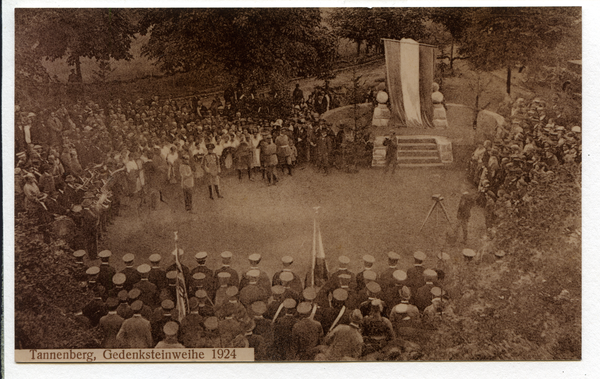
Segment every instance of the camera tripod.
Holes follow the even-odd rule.
[[[451,223],[450,219],[446,210],[442,202],[444,198],[439,194],[435,194],[431,196],[434,201],[434,202],[429,211],[425,219],[418,232],[419,233],[421,232],[427,221],[435,209],[439,206],[438,213],[440,212],[439,208],[440,209],[448,222]],[[437,225],[437,218],[438,218],[436,213],[436,227]]]

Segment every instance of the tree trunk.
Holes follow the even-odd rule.
[[[511,91],[511,78],[512,74],[511,69],[511,67],[510,64],[507,68],[507,73],[506,90],[508,95],[510,95]]]
[[[360,55],[361,42],[363,41],[360,40],[358,40],[356,41],[357,45],[357,57],[361,56]]]
[[[451,41],[450,62],[450,67],[451,71],[453,69],[454,51],[454,38],[452,38]]]
[[[479,98],[481,93],[480,84],[480,77],[478,74],[477,79],[477,84],[475,102],[474,111],[473,126],[472,124],[473,130],[477,130],[477,123],[478,115],[480,111],[479,104]]]
[[[75,61],[76,75],[78,79],[78,82],[81,83],[83,82],[82,78],[81,67],[80,58],[78,57],[76,57]]]

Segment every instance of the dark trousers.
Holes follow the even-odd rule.
[[[191,211],[192,209],[192,188],[183,188],[183,190],[185,206],[186,211]]]

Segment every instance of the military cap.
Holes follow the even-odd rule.
[[[126,278],[125,274],[121,273],[118,273],[113,276],[112,281],[115,285],[120,286],[124,284],[126,280]]]
[[[391,261],[397,261],[401,258],[400,257],[397,253],[393,252],[389,252],[388,255],[388,259]]]
[[[162,258],[160,254],[155,254],[157,253],[150,255],[149,259],[151,263],[156,263],[160,262]]]
[[[352,323],[359,324],[363,319],[362,313],[361,313],[360,309],[355,309],[350,315],[350,320]]]
[[[195,310],[198,308],[199,302],[197,298],[195,297],[191,297],[188,302],[190,310]]]
[[[239,292],[237,287],[233,286],[229,286],[226,290],[226,295],[229,297],[233,297],[237,295],[238,293]]]
[[[95,266],[91,266],[93,267],[89,267],[86,271],[86,274],[89,276],[93,276],[98,274],[100,271],[99,267]]]
[[[233,255],[232,253],[228,251],[225,251],[220,254],[220,255],[222,259],[231,259]]]
[[[109,250],[104,250],[98,253],[98,257],[102,260],[104,260],[110,258],[112,256],[112,252]]]
[[[371,255],[364,255],[362,258],[365,263],[367,263],[371,264],[375,263],[375,258]]]
[[[253,278],[258,278],[260,275],[260,271],[255,269],[251,270],[249,270],[246,274],[248,277]]]
[[[383,311],[383,304],[382,300],[378,299],[375,299],[371,301],[371,308],[378,308],[380,312]]]
[[[303,296],[305,300],[311,301],[315,299],[317,295],[316,290],[312,287],[308,287],[303,290]]]
[[[170,271],[166,273],[166,276],[168,280],[176,280],[177,276],[177,271]]]
[[[365,270],[363,273],[363,277],[365,281],[375,281],[377,278],[377,274],[373,271],[369,270]]]
[[[444,292],[440,287],[433,287],[430,291],[431,294],[436,297],[439,297],[445,294],[445,290]]]
[[[170,321],[166,323],[163,328],[164,334],[167,336],[173,336],[177,334],[179,329],[179,325],[175,322],[174,321]]]
[[[300,314],[307,314],[311,312],[312,308],[312,307],[311,303],[307,302],[303,302],[297,305],[297,312]]]
[[[474,250],[470,249],[463,249],[462,253],[464,257],[468,260],[471,260],[476,254]]]
[[[126,290],[122,290],[118,292],[117,296],[120,302],[124,302],[128,300],[128,291]]]
[[[125,264],[126,264],[130,263],[134,261],[135,257],[133,254],[129,253],[126,253],[122,258]]]
[[[254,262],[259,262],[261,259],[262,258],[260,254],[256,253],[252,254],[248,257],[249,261]]]
[[[217,317],[216,317],[212,316],[214,317],[209,317],[204,321],[204,325],[207,330],[214,330],[218,328],[218,321]]]
[[[204,289],[200,289],[195,292],[195,297],[199,299],[203,299],[208,297],[207,293]]]
[[[279,277],[282,282],[287,282],[285,283],[292,281],[294,278],[293,274],[291,272],[287,271],[284,271],[280,273]]]
[[[289,256],[285,256],[281,258],[281,259],[283,263],[284,264],[288,265],[292,263],[293,263],[293,257]]]
[[[197,272],[193,274],[192,278],[195,280],[200,281],[206,279],[206,274],[201,272]]]
[[[394,307],[394,311],[399,314],[402,314],[407,313],[408,309],[408,305],[403,303],[399,303],[401,304],[398,304]]]
[[[401,298],[405,300],[410,299],[411,295],[411,291],[409,287],[407,286],[403,286],[402,289],[399,290],[399,294],[401,297]]]
[[[345,291],[347,290],[340,288],[338,288],[333,291],[333,298],[338,301],[344,301],[348,299],[348,291]]]
[[[494,253],[496,257],[500,259],[504,257],[506,253],[502,250],[499,250]]]
[[[416,251],[413,256],[415,260],[423,261],[427,258],[426,254],[421,251]]]
[[[138,312],[143,308],[143,302],[140,300],[135,300],[131,305],[131,307],[132,311],[137,313]]]
[[[174,308],[174,304],[172,300],[166,299],[161,302],[161,308],[165,310],[170,310]]]
[[[380,292],[381,292],[381,286],[377,283],[373,281],[366,284],[366,286],[367,290],[372,294],[376,294]]]
[[[441,260],[446,261],[450,260],[450,258],[449,254],[442,252],[440,252],[437,256],[437,258]]]
[[[400,282],[406,280],[407,278],[407,274],[405,271],[401,270],[395,270],[393,273],[393,277],[396,281]]]
[[[118,307],[119,303],[120,303],[118,299],[114,297],[109,297],[106,302],[106,305],[109,310],[114,310]]]
[[[218,278],[221,279],[229,279],[231,276],[231,274],[227,272],[219,272],[217,275]]]
[[[146,274],[150,272],[151,271],[151,267],[147,264],[142,264],[137,267],[137,271],[141,274]]]
[[[265,313],[267,309],[267,308],[266,304],[262,301],[256,301],[251,304],[251,308],[252,312],[258,315],[261,315]]]
[[[348,265],[350,263],[350,259],[346,256],[340,256],[338,259],[339,263],[343,265]]]
[[[73,255],[77,260],[82,260],[86,253],[86,251],[84,250],[78,250],[74,252]]]
[[[179,248],[177,249],[172,251],[172,255],[174,256],[178,254],[178,256],[182,256],[184,252],[183,249]]]
[[[424,278],[427,279],[433,280],[433,279],[437,278],[437,272],[431,269],[425,269],[423,273]]]
[[[199,253],[195,254],[195,258],[197,261],[201,261],[206,260],[207,256],[208,256],[207,252],[197,252]]]
[[[288,298],[283,301],[283,307],[287,309],[294,309],[296,306],[296,302],[295,300],[291,298]]]
[[[279,285],[276,285],[271,287],[272,293],[275,295],[281,295],[285,292],[285,288],[283,286]]]
[[[138,288],[134,288],[130,290],[128,294],[129,299],[134,300],[138,299],[141,294],[141,290]]]

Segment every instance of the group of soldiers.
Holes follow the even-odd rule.
[[[433,268],[425,268],[426,254],[419,251],[414,254],[414,265],[406,270],[397,267],[401,256],[393,252],[387,254],[387,268],[379,273],[372,270],[376,259],[369,254],[362,257],[364,269],[357,274],[348,269],[350,258],[339,256],[339,266],[319,288],[312,287],[308,274],[304,282],[292,267],[294,259],[288,255],[281,258],[282,268],[272,276],[260,268],[261,254],[253,254],[248,257],[249,267],[240,273],[231,267],[233,253],[226,251],[220,254],[221,266],[214,270],[206,266],[208,255],[205,251],[195,254],[196,267],[188,267],[179,262],[184,250],[176,248],[171,262],[165,268],[160,254],[151,255],[148,262],[134,266],[135,257],[131,254],[124,254],[125,269],[118,273],[110,264],[111,252],[107,250],[100,252],[101,265],[88,267],[84,263],[85,250],[74,251],[74,256],[77,263],[76,278],[94,294],[94,298],[75,315],[83,325],[101,330],[103,338],[100,344],[102,348],[211,348],[254,348],[255,360],[357,360],[418,339],[435,329],[442,318],[454,315],[448,299],[452,286],[453,268],[448,254],[440,253]],[[185,293],[185,301],[177,295]]]
[[[521,98],[515,101],[504,125],[498,125],[493,140],[487,140],[475,150],[471,158],[468,173],[469,178],[478,188],[477,203],[485,209],[485,220],[488,231],[494,227],[497,215],[496,208],[497,201],[503,203],[520,201],[527,193],[530,183],[551,176],[558,165],[580,165],[582,153],[581,127],[577,125],[564,126],[570,123],[559,103],[549,105],[543,99],[535,98],[528,103]]]

